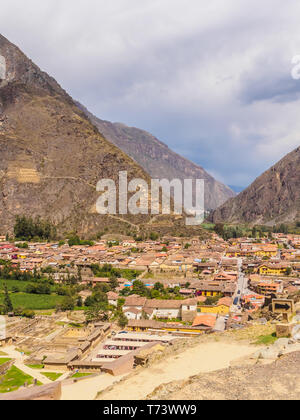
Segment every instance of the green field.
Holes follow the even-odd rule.
[[[8,291],[12,291],[14,287],[18,287],[18,288],[20,292],[24,292],[26,291],[26,287],[30,284],[34,284],[34,282],[27,281],[13,280],[9,280],[11,279],[6,280],[0,279],[0,291],[4,291],[4,285],[7,285]],[[51,290],[54,291],[55,287],[56,286],[51,286]]]
[[[40,364],[38,366],[38,364],[36,365],[25,365],[32,369],[40,370],[44,369],[44,365]]]
[[[77,378],[77,379],[90,376],[93,374],[91,373],[77,373],[73,375],[72,378]]]
[[[62,373],[45,372],[42,372],[42,376],[43,375],[52,381],[55,381],[59,379],[62,375]]]
[[[34,380],[32,377],[26,374],[14,366],[12,366],[12,367],[5,375],[1,376],[0,377],[0,393],[5,393],[15,391],[19,389],[26,381],[29,385],[33,384]]]
[[[21,293],[14,294],[9,294],[14,308],[21,307],[25,309],[40,310],[51,309],[55,308],[57,304],[61,304],[61,303],[64,298],[63,296],[53,295],[40,295]],[[0,304],[2,304],[4,299],[4,294],[0,294]]]

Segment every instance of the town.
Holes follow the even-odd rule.
[[[140,366],[146,366],[153,355],[197,337],[246,329],[255,324],[272,326],[275,333],[268,338],[272,341],[284,337],[299,338],[300,280],[300,235],[280,233],[257,237],[223,238],[213,231],[205,239],[165,236],[161,238],[153,232],[147,240],[107,235],[94,242],[68,239],[57,242],[29,242],[9,241],[7,237],[0,237],[1,288],[0,307],[6,327],[6,335],[0,337],[0,392],[37,389],[34,385],[60,384],[67,383],[70,388],[74,382],[98,375],[105,374],[109,384]],[[24,383],[13,384],[4,378],[14,368],[24,379]]]

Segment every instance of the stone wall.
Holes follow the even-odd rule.
[[[292,329],[295,325],[296,324],[277,324],[276,327],[276,334],[277,338],[280,338],[291,337]]]
[[[182,311],[182,321],[185,322],[193,322],[197,315],[197,311]]]
[[[61,400],[61,382],[55,382],[55,383],[47,385],[23,389],[18,391],[4,394],[0,394],[0,401],[3,400]]]
[[[15,361],[14,359],[11,360],[1,365],[0,366],[0,375],[4,375],[13,365]]]

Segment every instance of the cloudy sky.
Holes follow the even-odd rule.
[[[102,119],[117,121],[148,130],[176,151],[204,167],[218,179],[230,185],[246,186],[265,170],[291,150],[300,145],[300,80],[294,80],[291,75],[293,57],[300,54],[300,4],[298,0],[213,0],[206,2],[195,0],[55,0],[11,0],[1,4],[0,25],[1,33],[17,45],[44,70],[51,74],[69,93]]]

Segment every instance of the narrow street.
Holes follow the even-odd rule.
[[[233,297],[233,301],[236,302],[232,304],[231,311],[234,312],[241,312],[240,306],[241,302],[241,298],[245,295],[251,293],[251,290],[249,290],[248,285],[249,280],[245,275],[242,270],[242,258],[238,258],[238,278],[236,291]]]

